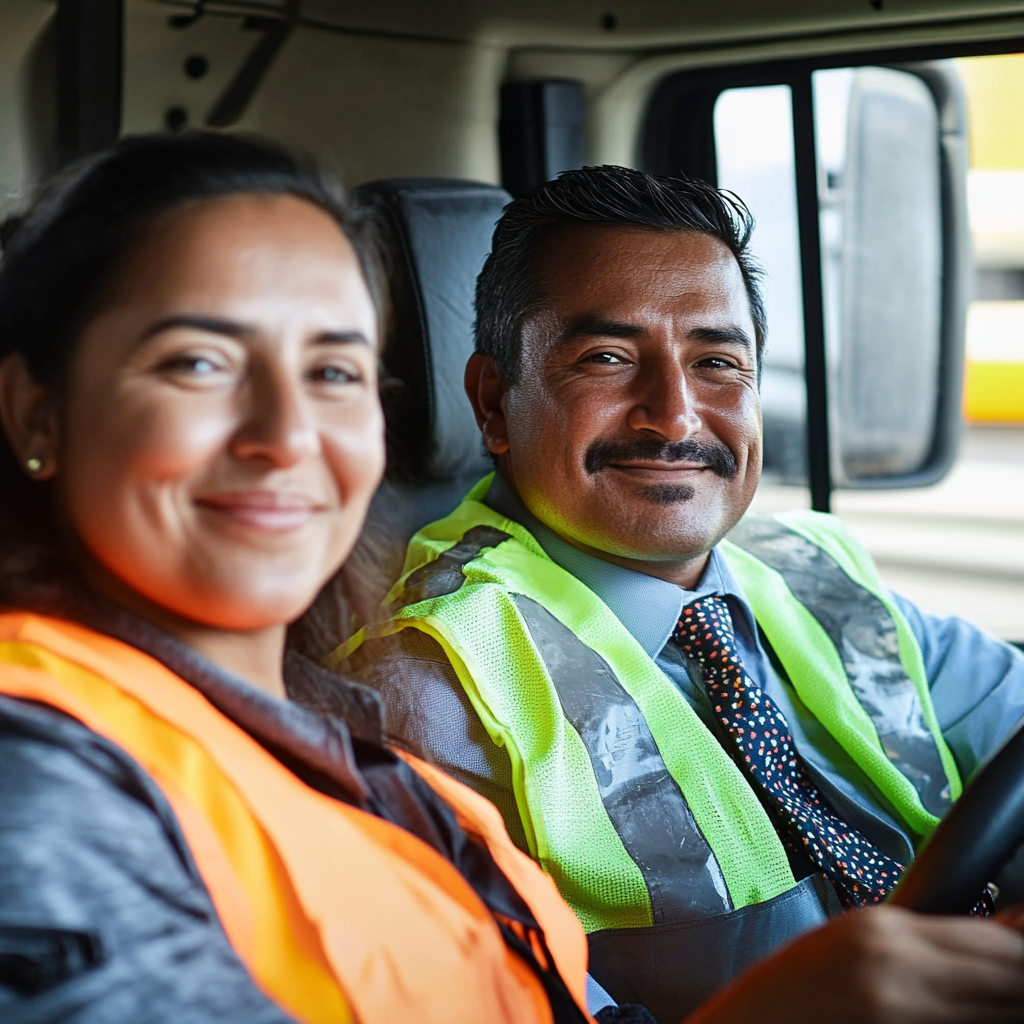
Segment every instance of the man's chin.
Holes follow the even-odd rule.
[[[657,506],[669,506],[690,501],[694,497],[695,489],[691,484],[652,484],[642,486],[637,489],[637,495],[643,500]]]
[[[623,557],[659,562],[695,557],[709,550],[732,525],[732,518],[720,504],[701,500],[704,496],[698,493],[683,498],[664,493],[677,485],[659,485],[658,494],[633,502],[628,514],[605,520],[603,543],[595,546]]]

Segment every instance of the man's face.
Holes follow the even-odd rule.
[[[542,240],[534,262],[542,309],[525,323],[519,382],[500,397],[500,414],[482,418],[485,440],[530,511],[552,530],[579,546],[626,562],[685,563],[702,557],[741,516],[754,496],[761,468],[761,429],[754,327],[740,267],[727,247],[715,237],[694,231],[666,233],[619,227],[573,226],[556,230]]]

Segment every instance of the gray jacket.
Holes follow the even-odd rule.
[[[156,1024],[284,1024],[292,1019],[258,989],[229,943],[170,805],[148,775],[122,750],[58,710],[0,696],[0,1019],[6,1024],[65,1022]],[[290,692],[308,695],[326,691],[350,727],[290,702],[279,701],[216,668],[182,644],[134,618],[114,613],[104,616],[103,630],[149,652],[200,690],[216,706],[293,769],[325,791],[357,788],[366,781],[353,753],[353,738],[380,739],[381,719],[377,698],[359,686],[344,683],[297,655],[286,658],[285,675]]]

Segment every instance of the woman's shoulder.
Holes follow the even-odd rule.
[[[24,856],[25,847],[36,850],[62,848],[70,859],[97,854],[101,848],[110,854],[111,867],[128,867],[140,844],[170,847],[174,857],[198,881],[179,828],[168,803],[142,767],[117,746],[58,709],[31,701],[0,694],[0,789],[6,796],[0,804],[0,864],[10,864]],[[55,875],[59,873],[59,862],[52,862]]]
[[[145,772],[123,751],[60,710],[0,694],[0,920],[0,946],[19,949],[23,976],[0,969],[0,1005],[13,998],[21,1021],[50,1020],[56,1006],[70,1020],[182,1020],[284,1024],[286,1017],[257,990],[230,946],[169,805]],[[179,976],[183,959],[190,963],[188,979]]]

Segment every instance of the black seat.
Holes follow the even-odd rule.
[[[400,570],[406,541],[417,529],[450,511],[479,478],[492,470],[463,387],[464,368],[473,349],[474,297],[476,278],[490,249],[494,226],[510,196],[497,186],[453,179],[411,178],[374,181],[354,189],[353,200],[371,210],[383,245],[393,309],[385,343],[384,364],[388,378],[382,391],[388,427],[388,469],[386,479],[375,499],[357,557],[362,565],[372,563],[394,579]]]

